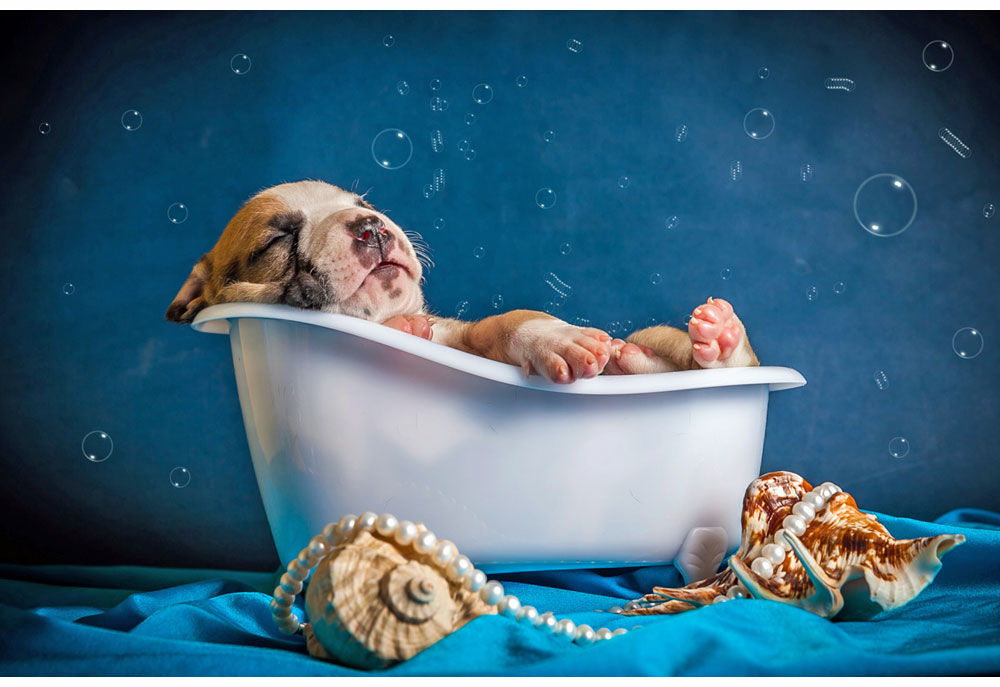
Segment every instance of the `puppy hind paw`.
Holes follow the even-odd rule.
[[[628,343],[621,339],[614,339],[611,343],[612,354],[610,359],[603,373],[611,375],[644,374],[666,372],[672,369],[669,364],[648,347],[632,343]]]

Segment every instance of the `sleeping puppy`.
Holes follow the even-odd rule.
[[[716,300],[696,309],[688,334],[668,327],[655,327],[633,334],[626,343],[598,329],[573,326],[541,311],[516,310],[471,323],[428,315],[420,285],[423,272],[420,253],[406,233],[360,195],[323,182],[304,181],[271,187],[251,198],[229,222],[215,246],[198,261],[166,313],[168,321],[190,323],[201,309],[218,303],[235,302],[279,303],[368,319],[461,350],[521,367],[527,374],[538,373],[551,381],[565,383],[606,373],[625,374],[705,367],[757,364],[742,327],[727,302]]]

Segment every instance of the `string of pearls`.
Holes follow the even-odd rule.
[[[449,580],[463,585],[467,590],[478,593],[481,600],[488,605],[496,607],[499,614],[579,645],[587,645],[627,633],[626,629],[620,628],[613,631],[603,627],[596,630],[585,624],[577,625],[570,619],[556,619],[552,612],[539,613],[535,607],[522,605],[517,597],[505,593],[501,583],[487,579],[485,573],[474,568],[468,557],[460,554],[455,544],[447,540],[440,540],[422,524],[399,520],[391,514],[385,513],[378,515],[370,511],[357,516],[351,514],[343,516],[338,523],[330,523],[301,550],[297,558],[289,563],[274,592],[270,605],[275,622],[283,634],[294,634],[300,631],[302,625],[291,609],[294,599],[303,589],[304,581],[323,557],[334,548],[349,541],[362,532],[366,531],[403,546],[410,546],[418,553],[429,556],[433,564],[442,570]]]

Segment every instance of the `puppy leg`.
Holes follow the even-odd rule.
[[[432,340],[433,334],[433,318],[427,315],[397,315],[381,323],[384,325],[425,339]]]

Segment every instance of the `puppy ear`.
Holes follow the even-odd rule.
[[[168,309],[165,316],[167,320],[179,323],[190,323],[199,311],[208,305],[203,296],[204,288],[210,276],[212,263],[210,254],[205,254],[194,267],[190,275],[183,285]]]

